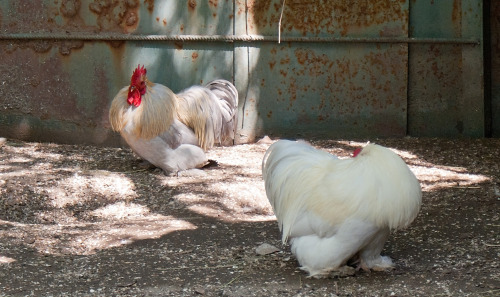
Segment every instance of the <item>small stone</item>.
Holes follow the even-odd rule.
[[[265,136],[261,139],[257,141],[257,144],[272,144],[273,142],[270,137],[266,135],[267,136]]]
[[[259,255],[266,255],[274,253],[279,251],[281,250],[276,247],[267,243],[264,243],[262,244],[256,248],[256,253]]]
[[[205,291],[206,292],[204,288],[202,287],[198,287],[200,286],[196,287],[195,286],[194,291],[195,293],[201,295],[205,295]]]

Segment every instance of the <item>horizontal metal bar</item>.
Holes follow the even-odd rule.
[[[282,36],[279,40],[277,36],[249,35],[145,35],[123,34],[100,34],[70,33],[66,34],[60,33],[14,33],[12,34],[0,34],[0,40],[76,40],[99,41],[181,41],[185,42],[190,41],[219,42],[253,42],[257,41],[264,42],[305,42],[328,43],[412,43],[435,44],[465,44],[480,45],[480,40],[474,39],[452,38],[419,38],[397,37],[295,37]]]

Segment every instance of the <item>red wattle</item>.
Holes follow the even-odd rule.
[[[356,157],[362,150],[362,148],[358,148],[353,152],[352,157]]]
[[[133,105],[136,107],[138,107],[141,103],[141,95],[136,89],[135,91],[129,92],[128,96],[127,101],[129,105]]]

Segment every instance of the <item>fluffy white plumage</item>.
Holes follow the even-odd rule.
[[[390,268],[394,265],[389,257],[382,257],[380,253],[392,229],[399,229],[408,226],[418,214],[421,203],[421,187],[416,177],[402,159],[388,148],[373,144],[367,144],[355,158],[341,159],[326,152],[318,150],[305,143],[285,140],[281,140],[270,146],[263,159],[262,169],[266,193],[275,213],[282,235],[283,244],[290,238],[292,251],[297,258],[302,269],[308,272],[310,276],[319,277],[327,275],[330,271],[339,269],[349,260],[355,257],[360,263],[360,268],[379,270]]]
[[[203,167],[209,162],[204,152],[215,144],[230,144],[234,138],[234,132],[237,122],[238,93],[233,84],[225,80],[215,80],[204,86],[193,86],[175,95],[167,86],[150,82],[146,77],[146,69],[139,67],[134,72],[131,81],[131,85],[121,89],[115,97],[111,105],[109,117],[112,129],[119,132],[135,153],[152,164],[163,169],[167,173],[173,173],[184,170]]]

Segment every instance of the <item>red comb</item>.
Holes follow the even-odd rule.
[[[140,85],[140,83],[144,81],[147,71],[143,64],[143,66],[142,66],[139,64],[137,68],[134,71],[131,80],[131,84],[134,85]]]

